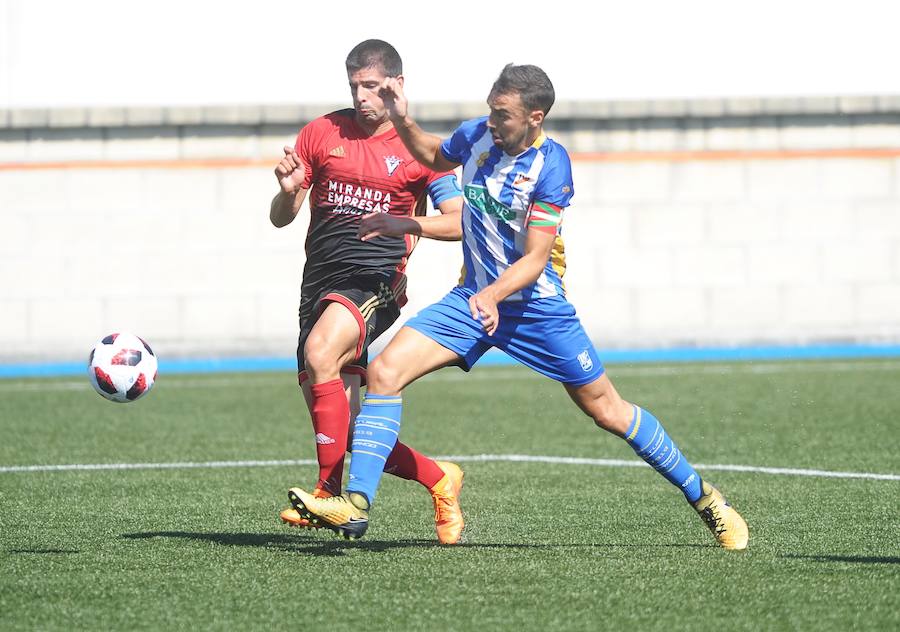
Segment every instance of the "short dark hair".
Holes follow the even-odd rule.
[[[345,63],[348,75],[366,68],[379,67],[387,77],[396,77],[402,75],[402,59],[394,47],[385,41],[377,39],[368,39],[356,45],[347,56]]]
[[[492,87],[489,98],[497,95],[515,93],[519,94],[522,101],[528,111],[541,110],[546,115],[550,110],[555,100],[555,92],[552,83],[546,73],[539,67],[532,65],[515,65],[511,63],[506,65]]]

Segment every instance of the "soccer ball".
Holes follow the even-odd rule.
[[[100,340],[91,351],[88,364],[88,373],[90,381],[97,393],[109,400],[120,403],[125,403],[137,400],[150,391],[156,379],[158,363],[156,356],[148,344],[136,335],[128,333],[113,333]]]

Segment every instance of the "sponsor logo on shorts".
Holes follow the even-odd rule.
[[[580,353],[577,358],[582,368],[585,372],[590,371],[593,367],[593,362],[589,352],[590,351],[586,349]]]

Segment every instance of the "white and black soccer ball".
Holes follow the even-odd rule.
[[[91,351],[88,364],[88,372],[90,381],[96,392],[108,400],[120,403],[132,402],[140,398],[150,391],[157,377],[158,365],[157,357],[147,343],[138,336],[128,333],[113,333],[101,339]]]

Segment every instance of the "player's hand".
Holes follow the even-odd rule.
[[[483,328],[488,335],[493,335],[499,324],[499,315],[497,302],[488,288],[486,288],[469,298],[469,304],[472,317],[476,320],[480,320]]]
[[[389,117],[392,121],[404,119],[408,113],[408,102],[404,94],[402,84],[396,77],[387,77],[380,86],[379,91],[379,95],[382,99],[385,105]]]
[[[293,147],[288,146],[284,146],[283,150],[285,155],[275,169],[275,174],[281,188],[284,193],[292,194],[298,191],[306,177],[306,167]]]
[[[379,236],[403,236],[407,234],[416,234],[420,232],[419,224],[410,218],[402,217],[396,217],[384,212],[373,212],[362,217],[358,231],[358,237],[364,242]]]

